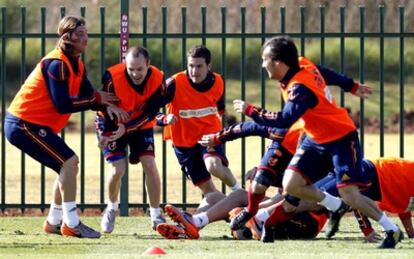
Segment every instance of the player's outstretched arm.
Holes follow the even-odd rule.
[[[282,141],[287,131],[286,129],[279,129],[261,125],[256,123],[252,121],[244,122],[237,123],[223,129],[217,133],[204,135],[199,141],[200,144],[204,146],[214,146],[229,141],[250,136],[260,136],[265,138],[269,138],[278,141]]]

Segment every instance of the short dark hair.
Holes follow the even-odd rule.
[[[147,64],[150,59],[149,53],[147,49],[141,46],[133,46],[128,49],[125,55],[125,57],[129,54],[131,54],[134,58],[138,58],[140,54],[141,55],[144,56],[145,60],[146,58]]]
[[[262,54],[266,47],[270,47],[271,55],[271,60],[278,60],[284,62],[287,66],[295,68],[299,67],[298,55],[298,51],[294,42],[287,36],[278,36],[270,39],[265,42],[262,47]]]
[[[197,58],[204,58],[206,62],[206,64],[210,64],[211,60],[211,53],[209,49],[206,46],[202,45],[196,45],[189,49],[188,53],[187,54],[187,59],[188,57]]]

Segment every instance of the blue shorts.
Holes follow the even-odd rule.
[[[173,146],[177,158],[183,172],[192,182],[193,184],[197,186],[211,179],[211,176],[206,167],[204,162],[204,158],[211,156],[216,156],[220,158],[224,166],[228,166],[228,161],[224,153],[223,146],[219,145],[212,148],[207,148],[198,144],[192,147],[181,147]]]
[[[362,160],[362,180],[363,186],[361,186],[360,190],[362,194],[370,198],[375,201],[381,200],[381,192],[379,183],[378,174],[374,165],[368,160]],[[334,196],[339,196],[338,190],[336,184],[336,178],[335,174],[331,172],[327,176],[315,183],[315,186],[320,189],[329,193]]]
[[[5,115],[5,123],[4,125],[5,135],[9,142],[42,164],[50,168],[59,173],[64,162],[75,155],[74,151],[66,145],[66,143],[48,127],[30,123],[22,120],[8,113]]]
[[[293,155],[286,149],[277,141],[273,141],[266,151],[257,169],[253,180],[258,183],[267,187],[271,186],[282,187],[282,182],[284,173]]]
[[[126,147],[129,146],[129,163],[136,164],[140,162],[140,156],[147,155],[155,157],[155,152],[153,128],[150,129],[142,130],[125,135],[119,139],[115,141],[109,142],[107,146],[104,148],[103,153],[106,160],[110,163],[117,161],[126,157]]]
[[[303,177],[312,183],[322,178],[319,174],[321,173],[319,168],[323,167],[323,160],[329,158],[332,162],[335,174],[337,187],[339,188],[348,185],[356,185],[360,186],[364,185],[364,178],[362,175],[362,168],[361,164],[362,158],[362,154],[357,132],[353,131],[339,140],[323,144],[318,144],[308,137],[303,140],[296,152],[288,168],[302,174]],[[321,171],[325,171],[325,175],[330,171],[329,169]]]

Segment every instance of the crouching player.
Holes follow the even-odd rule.
[[[106,104],[109,113],[113,113],[117,108],[109,103],[119,100],[115,95],[99,91],[95,91],[87,77],[86,69],[80,58],[81,54],[85,53],[87,47],[88,37],[84,19],[79,17],[71,16],[65,16],[59,23],[57,32],[60,37],[56,48],[47,54],[38,64],[29,76],[11,103],[5,118],[4,128],[6,137],[11,143],[36,160],[58,173],[53,189],[53,197],[47,219],[44,223],[44,232],[84,238],[100,238],[100,233],[82,223],[79,218],[76,206],[76,187],[79,159],[71,148],[57,135],[66,125],[72,113],[93,109],[94,110],[104,109]],[[119,109],[116,116],[123,116]]]
[[[379,208],[390,213],[398,214],[409,238],[414,238],[414,232],[411,219],[411,213],[414,209],[413,203],[414,197],[414,190],[412,187],[414,184],[414,176],[412,172],[414,169],[414,161],[398,158],[380,158],[368,160],[364,159],[362,163],[363,167],[363,173],[364,177],[369,184],[367,189],[362,190],[362,193],[377,202]],[[358,220],[361,230],[368,241],[376,241],[377,238],[368,218],[358,211],[353,211]],[[321,188],[325,189],[333,195],[337,195],[337,190],[335,186],[334,180],[332,175],[328,175],[323,186]]]

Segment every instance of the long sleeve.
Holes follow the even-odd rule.
[[[317,104],[317,99],[314,93],[306,87],[300,84],[296,84],[291,88],[289,95],[289,99],[281,112],[270,112],[258,107],[252,106],[248,106],[246,110],[246,115],[250,117],[257,123],[266,126],[274,127],[279,128],[288,128],[295,122],[309,109],[313,107]]]
[[[69,84],[68,86],[69,71],[65,63],[60,60],[54,59],[52,60],[48,60],[44,62],[42,71],[45,78],[49,93],[53,103],[58,112],[63,114],[66,113],[71,113],[93,109],[100,109],[100,101],[90,82],[87,78],[85,72],[80,88],[79,95],[74,97],[69,95]]]
[[[258,124],[252,121],[243,122],[232,125],[223,129],[216,134],[216,138],[220,143],[250,136],[259,136],[270,139],[275,140],[282,141],[287,131],[286,129],[282,129],[269,127]]]
[[[95,118],[95,128],[98,134],[100,135],[104,135],[109,132],[116,130],[117,126],[117,122],[116,118],[115,121],[110,120],[110,119],[105,109],[101,109],[103,110],[98,111]],[[109,72],[107,70],[102,77],[102,86],[101,91],[107,92],[110,93],[114,93],[112,78]]]
[[[355,82],[352,78],[348,77],[345,75],[337,72],[329,68],[322,66],[317,66],[317,67],[324,79],[327,85],[333,85],[338,86],[344,90],[346,92],[351,92],[353,91],[355,86]]]

